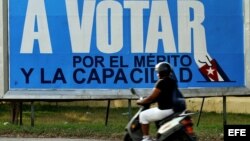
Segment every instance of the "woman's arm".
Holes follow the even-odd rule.
[[[156,99],[159,95],[160,93],[160,89],[156,88],[153,88],[152,94],[145,98],[141,100],[137,100],[137,104],[140,105],[148,104],[156,100]]]

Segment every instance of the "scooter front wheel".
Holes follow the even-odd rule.
[[[125,132],[127,133],[124,135],[123,141],[133,141],[129,134],[130,133]]]

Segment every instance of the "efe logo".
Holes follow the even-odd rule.
[[[228,129],[228,136],[246,136],[246,129]]]
[[[250,125],[224,125],[224,141],[238,140],[241,141],[249,141],[250,133],[249,134],[250,129]]]

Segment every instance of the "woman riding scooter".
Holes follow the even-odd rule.
[[[158,78],[159,78],[157,82],[156,82],[151,94],[145,98],[141,100],[137,100],[137,105],[142,105],[149,104],[157,102],[158,106],[153,108],[151,108],[141,112],[139,116],[139,120],[140,122],[143,135],[143,140],[141,141],[152,141],[151,137],[149,135],[149,124],[152,122],[158,121],[171,115],[174,113],[173,104],[173,96],[174,90],[178,89],[177,80],[173,71],[169,63],[165,62],[160,62],[155,66],[155,70],[157,73]]]

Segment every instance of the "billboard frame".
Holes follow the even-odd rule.
[[[67,89],[25,89],[9,90],[9,63],[8,56],[9,56],[8,47],[8,0],[1,0],[0,3],[0,77],[0,99],[5,100],[71,100],[94,99],[132,99],[134,98],[131,94],[129,89]],[[189,88],[181,89],[185,97],[207,97],[230,96],[250,96],[250,13],[250,0],[243,0],[244,8],[243,6],[244,24],[244,45],[245,81],[245,87],[239,87],[217,88]],[[144,95],[149,95],[152,89],[138,89],[138,92]]]

